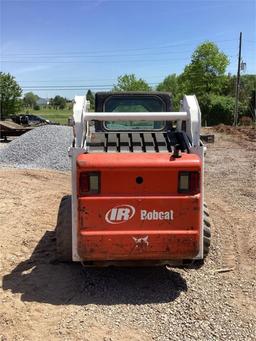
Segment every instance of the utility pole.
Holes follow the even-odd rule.
[[[240,83],[240,79],[241,61],[241,57],[242,39],[242,32],[240,32],[239,45],[238,65],[237,74],[236,87],[235,102],[234,119],[234,125],[237,126],[238,120],[238,115],[239,97]]]

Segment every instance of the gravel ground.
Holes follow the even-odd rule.
[[[238,137],[216,134],[216,144],[209,145],[206,160],[206,198],[211,216],[213,234],[211,251],[204,266],[198,270],[190,269],[169,269],[159,268],[93,269],[83,268],[78,264],[61,264],[54,262],[55,252],[55,239],[54,229],[60,197],[70,192],[70,173],[36,170],[17,170],[5,169],[0,172],[0,199],[1,207],[0,274],[2,278],[2,290],[0,287],[0,339],[7,340],[83,340],[87,341],[152,340],[158,341],[177,340],[255,340],[256,332],[256,279],[255,188],[255,144]],[[222,273],[223,269],[230,270]]]
[[[0,150],[0,165],[5,166],[11,166],[17,168],[35,168],[44,169],[67,170],[71,168],[70,161],[68,154],[68,149],[72,142],[72,128],[64,126],[45,125],[35,128],[10,142],[6,147]]]

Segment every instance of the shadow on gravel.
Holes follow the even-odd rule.
[[[55,232],[47,231],[34,250],[31,256],[28,260],[22,262],[8,274],[3,277],[3,290],[10,290],[14,293],[20,293],[22,301],[33,301],[47,303],[56,305],[71,304],[80,305],[93,304],[104,305],[127,304],[142,304],[168,302],[173,301],[179,296],[182,291],[187,291],[187,286],[186,282],[178,272],[170,271],[160,267],[149,268],[84,268],[79,264],[66,264],[62,263],[54,264],[55,246]]]

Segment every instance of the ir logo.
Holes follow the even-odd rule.
[[[117,206],[111,209],[106,213],[105,218],[106,221],[111,224],[118,224],[123,223],[129,220],[133,217],[135,213],[135,209],[133,206],[129,205],[119,205],[121,206]]]

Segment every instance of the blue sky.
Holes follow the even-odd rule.
[[[71,0],[67,1],[57,0],[46,1],[36,0],[0,0],[1,22],[0,32],[1,56],[1,70],[15,76],[25,92],[32,91],[43,97],[50,97],[60,94],[69,98],[83,94],[89,86],[93,91],[111,88],[118,76],[127,73],[133,73],[143,78],[154,86],[170,73],[179,74],[190,61],[191,55],[197,45],[207,40],[215,42],[230,58],[230,64],[226,72],[236,73],[239,31],[243,32],[242,58],[247,64],[247,73],[256,73],[256,8],[255,1],[240,0],[190,1],[153,1],[148,0],[140,1],[111,1],[105,0],[85,1]]]

